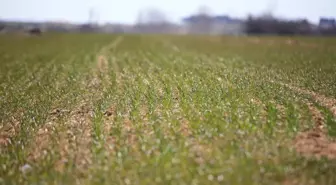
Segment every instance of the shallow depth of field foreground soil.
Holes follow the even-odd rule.
[[[245,184],[249,185],[270,184],[294,185],[299,184],[336,184],[336,38],[234,37],[110,35],[46,35],[39,37],[17,36],[0,36],[0,184],[82,184],[86,185],[117,184],[180,184],[191,185],[214,184]]]

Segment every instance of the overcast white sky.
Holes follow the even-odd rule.
[[[10,0],[0,0],[0,19],[41,21],[50,20],[58,21],[85,22],[88,20],[90,8],[94,8],[97,19],[101,22],[115,22],[132,23],[136,20],[139,10],[150,7],[159,9],[166,13],[172,21],[179,21],[182,17],[190,14],[196,12],[200,6],[205,5],[209,7],[214,14],[228,14],[232,16],[245,17],[248,13],[257,14],[261,13],[271,8],[274,10],[274,14],[288,18],[307,18],[313,22],[317,22],[320,16],[332,17],[336,17],[336,0],[160,0],[72,0]]]

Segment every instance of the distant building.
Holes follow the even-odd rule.
[[[319,28],[322,29],[332,29],[336,28],[336,20],[332,18],[331,19],[325,18],[320,18],[319,24]]]
[[[235,35],[239,35],[244,33],[244,21],[240,20],[241,19],[232,18],[228,16],[224,15],[220,16],[217,16],[213,17],[214,21],[213,22],[213,33],[216,34],[224,34]]]
[[[186,24],[188,32],[190,33],[203,34],[212,34],[216,35],[221,34],[242,34],[244,31],[244,21],[238,19],[232,18],[226,15],[211,16],[209,15],[199,14],[201,15],[194,15],[187,17],[183,19],[183,23]]]
[[[148,33],[153,33],[164,34],[162,33],[168,34],[172,34],[179,33],[179,29],[180,29],[178,25],[173,24],[169,23],[145,23],[143,24],[138,24],[133,26],[133,32],[140,33],[145,33],[150,34]]]
[[[318,29],[319,29],[319,33],[322,35],[336,35],[336,20],[333,18],[321,18],[319,22]]]
[[[99,32],[101,31],[98,25],[92,24],[83,24],[79,26],[79,31],[85,33],[90,33]]]

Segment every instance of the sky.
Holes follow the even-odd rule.
[[[70,0],[5,0],[0,0],[0,19],[11,20],[36,21],[64,21],[78,23],[88,22],[90,9],[93,10],[93,19],[100,23],[117,23],[134,23],[140,11],[147,9],[156,9],[162,11],[171,21],[176,22],[180,21],[182,17],[192,14],[197,12],[201,6],[207,6],[212,14],[226,14],[235,17],[244,18],[249,14],[259,14],[271,10],[275,16],[279,16],[285,18],[306,18],[311,21],[316,23],[321,16],[326,17],[332,17],[336,18],[336,0],[160,0]]]

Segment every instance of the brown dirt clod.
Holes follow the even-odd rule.
[[[306,157],[313,157],[318,158],[325,157],[329,159],[336,159],[336,142],[328,138],[325,128],[324,124],[325,124],[324,118],[321,112],[315,107],[310,103],[307,103],[309,110],[310,111],[315,124],[313,129],[312,129],[308,131],[299,133],[295,139],[294,142],[294,146],[297,152],[301,154]]]

